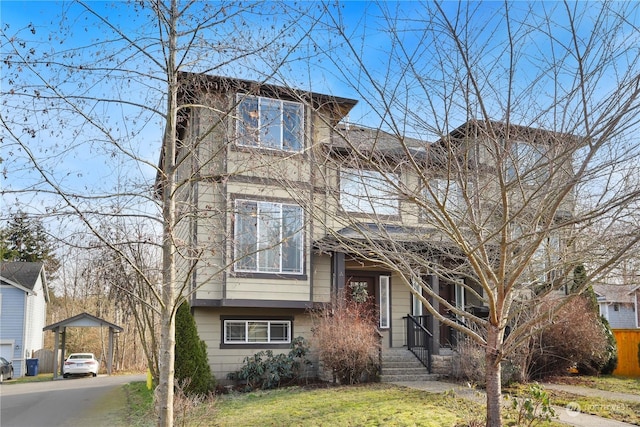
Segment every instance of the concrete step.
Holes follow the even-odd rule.
[[[439,375],[430,374],[427,369],[415,356],[415,355],[405,348],[399,348],[397,349],[386,349],[382,351],[381,382],[423,381],[434,381],[440,379]]]
[[[402,366],[398,367],[390,367],[383,364],[382,370],[382,374],[385,375],[390,374],[388,375],[407,374],[414,374],[419,375],[424,373],[428,373],[427,369],[423,365],[417,366],[406,367]]]
[[[384,374],[380,376],[380,381],[384,383],[396,382],[417,381],[437,381],[441,379],[441,375],[424,373],[419,375],[415,374],[406,374],[388,375]]]
[[[425,366],[417,359],[412,360],[390,360],[392,361],[384,360],[382,362],[382,366],[390,368],[422,368]]]

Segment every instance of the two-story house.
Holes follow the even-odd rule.
[[[308,309],[329,302],[344,289],[363,288],[374,302],[383,353],[418,345],[424,347],[421,357],[426,367],[436,355],[446,353],[456,341],[452,328],[428,315],[422,303],[410,290],[412,281],[379,262],[381,254],[367,254],[367,245],[358,246],[358,241],[376,242],[381,251],[385,243],[415,247],[416,256],[449,266],[450,272],[465,263],[442,236],[423,230],[425,211],[417,204],[405,203],[416,192],[424,199],[447,198],[446,212],[454,211],[458,192],[455,181],[441,173],[439,157],[450,141],[469,141],[469,123],[436,143],[404,138],[401,150],[396,136],[342,122],[358,101],[238,79],[183,73],[181,77],[178,161],[178,247],[183,283],[191,294],[190,302],[201,338],[206,342],[212,371],[219,380],[240,367],[243,358],[265,348],[286,352],[295,336],[312,337],[312,324]],[[481,298],[483,290],[474,284],[472,275],[460,268],[461,274],[425,274],[424,281],[443,301],[481,317],[486,314]],[[403,172],[408,157],[431,174],[430,194],[421,194],[420,178]],[[448,316],[437,298],[429,298],[434,309]],[[377,161],[362,163],[362,152]],[[397,172],[397,184],[387,178]]]
[[[18,377],[26,375],[26,359],[32,357],[34,351],[41,349],[43,345],[44,335],[43,329],[46,323],[46,306],[49,301],[49,296],[43,263],[33,262],[1,262],[0,267],[0,355],[13,363],[15,376]]]

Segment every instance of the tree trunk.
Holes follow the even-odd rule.
[[[485,371],[487,403],[487,414],[486,427],[499,427],[502,425],[501,414],[502,404],[501,389],[501,360],[498,349],[499,347],[498,343],[501,341],[499,328],[493,325],[489,325],[488,329],[486,353],[485,356],[486,367]]]
[[[177,71],[175,58],[177,47],[176,21],[178,16],[177,5],[177,0],[171,0],[171,9],[167,24],[168,28],[167,33],[168,51],[166,59],[167,81],[168,86],[166,123],[163,139],[164,162],[163,167],[163,195],[163,264],[161,322],[161,336],[159,362],[159,378],[158,393],[156,397],[157,423],[159,427],[173,427],[175,332],[175,315],[174,308],[176,301],[176,257],[175,236],[176,210],[175,193],[176,189],[175,176],[177,172],[175,160],[177,145],[177,113],[178,109],[177,96],[178,87],[177,78]]]
[[[159,361],[160,371],[160,379],[158,387],[158,392],[156,404],[158,417],[157,425],[161,427],[171,427],[173,424],[173,406],[174,362],[175,334],[175,326],[174,317],[171,312],[171,307],[164,306],[162,310],[161,329],[161,344]]]

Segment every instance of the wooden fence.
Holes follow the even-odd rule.
[[[53,373],[53,351],[46,349],[41,349],[33,352],[33,358],[38,359],[38,373]],[[59,350],[59,357],[61,356],[61,352]]]
[[[617,329],[612,331],[616,339],[618,351],[618,362],[617,367],[613,374],[619,376],[640,377],[640,330],[634,329]]]

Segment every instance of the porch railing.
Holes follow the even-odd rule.
[[[427,328],[427,323],[429,316],[417,316],[407,315],[406,317],[407,347],[431,373],[431,359],[433,340],[433,336]]]

